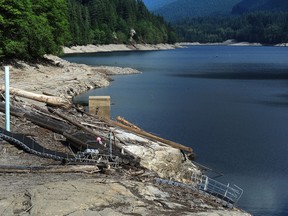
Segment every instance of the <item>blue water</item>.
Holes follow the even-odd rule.
[[[104,65],[130,67],[140,70],[143,74],[123,76],[113,76],[115,80],[110,87],[94,90],[74,99],[79,102],[88,101],[88,95],[110,95],[112,100],[112,118],[119,115],[150,132],[183,144],[192,147],[197,156],[196,161],[224,174],[224,176],[216,179],[222,182],[235,184],[244,189],[244,193],[238,204],[239,207],[257,216],[288,216],[288,62],[288,48],[282,47],[240,47],[218,46],[195,46],[190,48],[162,51],[128,52],[88,54],[65,56],[65,60],[92,65]]]

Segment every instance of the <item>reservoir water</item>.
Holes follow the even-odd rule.
[[[93,65],[106,65],[137,68],[142,74],[122,76],[114,76],[115,81],[107,88],[93,90],[74,99],[79,102],[88,101],[88,95],[110,95],[112,102],[112,117],[121,116],[150,132],[185,145],[192,147],[197,156],[196,161],[224,174],[216,180],[237,185],[244,189],[244,193],[237,206],[257,216],[288,216],[288,48],[282,47],[242,47],[220,46],[193,46],[188,48],[163,51],[120,52],[73,55],[62,57],[68,61]]]

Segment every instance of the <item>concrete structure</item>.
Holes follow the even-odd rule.
[[[110,96],[89,96],[89,113],[91,114],[95,114],[101,118],[106,118],[110,119]]]

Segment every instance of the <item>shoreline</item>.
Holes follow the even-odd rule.
[[[184,46],[271,46],[284,47],[288,47],[288,43],[272,44],[264,45],[266,44],[257,43],[253,43],[242,41],[244,42],[238,42],[232,39],[217,43],[209,43],[191,42],[180,42],[176,44],[183,47]]]
[[[132,45],[118,44],[98,45],[88,44],[90,45],[82,46],[63,47],[63,50],[64,54],[68,54],[87,53],[108,52],[125,51],[145,51],[162,50],[166,50],[180,48],[182,47],[178,44],[138,44]]]
[[[63,47],[63,51],[64,55],[74,54],[93,53],[117,52],[136,51],[153,51],[168,50],[180,48],[184,48],[187,46],[266,46],[266,45],[259,43],[253,43],[242,41],[244,42],[238,42],[232,39],[229,40],[217,43],[211,43],[189,42],[180,42],[173,44],[139,44],[133,45],[117,44],[99,45],[95,45],[89,44],[91,45],[81,46]],[[288,43],[280,43],[282,44],[268,45],[269,46],[287,47]]]
[[[75,96],[96,88],[107,87],[113,79],[110,77],[113,75],[121,75],[140,74],[140,71],[130,68],[103,66],[95,67],[82,64],[71,63],[59,57],[52,55],[45,55],[45,62],[31,63],[23,61],[17,61],[11,65],[7,65],[10,67],[10,82],[12,87],[40,94],[44,92],[65,98],[70,99]],[[4,70],[0,70],[0,75],[4,76]],[[4,86],[4,79],[0,84]],[[24,99],[30,101],[29,99]]]
[[[44,57],[49,63],[45,62],[31,63],[19,60],[17,60],[15,64],[10,65],[10,78],[12,87],[41,94],[44,92],[54,95],[70,99],[73,97],[93,89],[105,87],[109,86],[113,79],[111,76],[116,75],[126,75],[139,74],[142,72],[132,68],[128,68],[109,66],[88,66],[90,65],[72,63],[65,60],[60,57],[52,55],[45,55]],[[142,51],[165,50],[180,48],[182,47],[180,45],[168,44],[158,44],[154,45],[148,44],[138,44],[134,46],[121,44],[111,44],[107,45],[98,45],[76,46],[68,48],[64,46],[63,50],[64,54],[90,53],[105,52],[132,51]],[[4,76],[4,71],[0,70],[0,75]],[[24,99],[27,100],[31,102],[29,99]]]
[[[36,197],[46,195],[46,188],[49,188],[49,194],[55,194],[50,197],[57,197],[58,190],[66,193],[56,201],[65,205],[64,200],[71,200],[71,193],[84,197],[87,195],[91,197],[87,190],[82,191],[86,183],[91,188],[96,186],[108,191],[111,186],[117,186],[117,195],[119,192],[124,199],[114,200],[116,208],[112,206],[110,212],[117,214],[120,212],[129,213],[130,209],[124,210],[117,207],[119,203],[125,202],[130,197],[137,201],[130,207],[136,209],[140,215],[145,215],[146,210],[141,211],[141,206],[145,206],[145,208],[155,208],[149,212],[155,213],[162,211],[163,215],[169,212],[178,212],[184,208],[183,214],[188,215],[218,215],[226,216],[235,215],[235,216],[250,215],[235,209],[228,210],[220,206],[211,205],[211,201],[205,199],[201,197],[194,203],[189,199],[183,198],[184,202],[181,204],[169,197],[171,193],[165,199],[166,193],[164,188],[161,197],[161,202],[158,202],[159,196],[158,190],[162,188],[149,183],[140,184],[135,181],[126,181],[128,186],[123,187],[122,181],[118,179],[114,182],[113,177],[107,176],[107,183],[97,183],[93,177],[86,174],[85,184],[81,184],[80,177],[73,181],[67,179],[59,175],[57,180],[53,180],[52,183],[39,184],[37,179],[33,180],[31,184],[24,185],[27,191],[31,191],[32,196],[32,212],[38,211],[44,213],[39,206],[42,206],[42,201],[47,206],[46,211],[50,211],[51,215],[55,215],[60,209],[52,208],[51,198],[47,195],[43,200]],[[59,96],[70,99],[74,96],[94,88],[107,87],[112,80],[110,75],[131,74],[136,74],[142,72],[129,68],[107,67],[92,67],[87,65],[71,63],[56,56],[46,55],[46,58],[51,64],[33,64],[19,61],[17,65],[11,65],[11,86],[36,93],[47,92]],[[189,163],[182,162],[183,156],[178,150],[138,137],[134,141],[149,143],[149,148],[144,146],[130,145],[126,146],[127,150],[131,151],[143,158],[142,165],[159,174],[166,178],[176,177],[180,180],[185,176],[189,176],[195,167]],[[13,189],[7,186],[7,190],[11,189],[12,192],[8,191],[0,205],[5,209],[13,210],[13,206],[8,207],[13,200]],[[31,156],[26,153],[19,154],[17,149],[11,149],[9,153],[15,151],[15,157],[18,163],[22,161],[17,159],[22,157],[30,163]],[[129,142],[134,139],[128,134],[117,129],[118,135],[121,139]],[[14,180],[2,175],[2,184],[1,189],[6,185],[15,185]],[[93,213],[93,210],[86,210],[77,205],[73,211],[80,213]],[[143,192],[143,196],[135,196],[129,186],[133,187],[137,185],[137,193]],[[38,195],[34,196],[35,191],[34,186],[36,183],[36,189],[40,191]],[[67,206],[64,213],[69,213],[72,207]],[[39,105],[39,103],[27,99],[29,103]],[[96,196],[96,190],[93,199],[99,199],[102,194]],[[21,206],[22,200],[20,199],[14,202]],[[20,175],[18,181],[20,182],[26,181]],[[108,206],[103,211],[110,208],[111,203],[106,204],[102,204]],[[2,162],[12,163],[7,158],[7,162],[4,157]],[[96,205],[97,201],[93,201],[88,205]],[[77,189],[76,191],[71,189],[68,185],[73,185],[72,189]],[[139,200],[145,204],[138,205]],[[76,203],[81,203],[83,200],[77,200]],[[193,214],[193,207],[197,213]],[[3,156],[7,153],[0,152]],[[34,160],[39,160],[35,155]],[[18,192],[21,198],[23,194]],[[111,194],[114,196],[112,187]],[[166,205],[170,208],[165,210]],[[45,104],[40,103],[44,108]],[[113,181],[111,185],[108,181]]]
[[[231,39],[223,42],[215,43],[208,43],[192,42],[180,42],[179,45],[182,46],[263,46],[263,44],[259,43],[240,42],[238,42],[234,40]]]

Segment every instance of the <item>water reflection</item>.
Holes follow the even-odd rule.
[[[248,196],[244,194],[244,195],[240,201],[239,205],[244,205],[249,207],[255,215],[271,215],[275,216],[286,215],[285,212],[287,212],[287,207],[288,191],[284,189],[287,187],[287,181],[286,183],[287,176],[280,176],[274,175],[276,176],[270,175],[272,176],[262,176],[257,178],[245,176],[245,179],[243,179],[243,176],[236,176],[241,181],[245,181],[249,182],[245,189],[253,196]]]
[[[183,72],[171,74],[169,74],[176,77],[189,78],[197,78],[218,79],[253,80],[288,80],[288,69],[286,64],[258,64],[248,63],[244,64],[234,63],[225,63],[227,64],[219,63],[208,63],[197,67],[197,71],[195,68],[189,70],[184,73]]]

